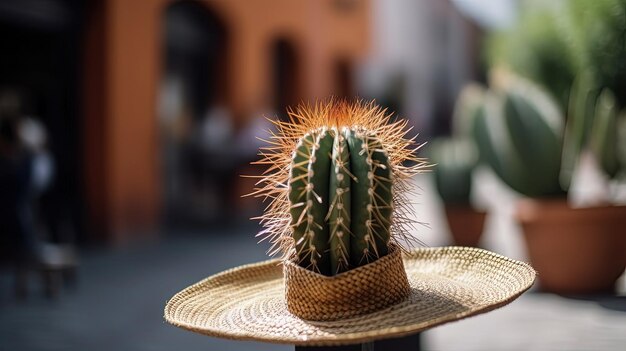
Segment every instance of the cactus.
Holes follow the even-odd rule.
[[[595,106],[598,95],[597,89],[593,89],[592,76],[588,71],[580,73],[573,82],[570,92],[567,114],[568,116],[564,134],[561,170],[560,173],[560,181],[562,188],[567,189],[570,187],[572,177],[578,164],[580,154],[587,144],[589,137],[589,132],[592,127],[595,111]]]
[[[567,126],[563,123],[564,118],[555,102],[539,88],[532,83],[505,71],[495,71],[492,83],[492,90],[484,101],[484,114],[478,114],[473,125],[475,138],[482,160],[489,164],[496,174],[513,189],[527,196],[538,197],[562,194],[570,189],[571,178],[582,150],[589,148],[596,157],[600,166],[610,178],[624,173],[626,166],[626,143],[620,135],[626,135],[626,111],[619,112],[614,94],[607,87],[598,93],[591,90],[582,77],[573,85]]]
[[[617,135],[616,151],[617,153],[620,170],[617,175],[622,177],[626,176],[626,110],[622,110],[619,115],[616,125]]]
[[[326,275],[338,273],[348,270],[350,266],[358,267],[386,254],[390,238],[390,230],[392,206],[391,177],[389,159],[379,140],[365,131],[348,128],[322,127],[321,129],[307,133],[298,143],[291,167],[291,175],[289,197],[292,207],[290,212],[293,229],[293,235],[300,264]]]
[[[470,139],[473,137],[474,125],[479,115],[484,114],[484,103],[486,96],[486,92],[484,87],[475,83],[471,83],[463,87],[456,102],[452,118],[452,136],[456,139]]]
[[[624,139],[620,137],[620,123],[626,116],[624,111],[620,113],[618,103],[615,95],[608,87],[601,90],[591,88],[590,74],[582,73],[573,85],[563,147],[563,157],[561,169],[561,183],[565,190],[569,187],[572,175],[576,169],[580,153],[588,147],[597,160],[600,167],[608,177],[613,178],[619,175],[626,169],[626,165],[621,161],[626,155],[620,147],[620,142]]]
[[[463,88],[455,105],[452,121],[452,138],[441,138],[434,141],[429,148],[429,156],[437,166],[434,170],[435,185],[440,196],[445,204],[469,204],[470,200],[472,172],[478,162],[478,153],[472,137],[476,121],[484,112],[485,89],[477,84],[469,84]]]
[[[504,89],[496,89],[489,108],[493,113],[480,119],[476,124],[477,141],[481,146],[481,155],[511,187],[528,195],[541,196],[569,190],[572,176],[577,168],[581,152],[590,148],[606,174],[612,178],[624,173],[624,152],[620,146],[623,139],[619,136],[623,113],[617,111],[626,107],[626,45],[623,45],[626,28],[626,0],[573,0],[555,3],[536,1],[522,3],[520,22],[510,31],[491,38],[487,53],[492,63],[510,68],[548,89],[567,113],[567,122],[564,130],[557,133],[529,134],[547,130],[536,123],[538,116],[527,116],[510,92],[517,89],[509,85]],[[515,137],[525,135],[548,144],[545,153],[527,139]],[[536,171],[541,163],[539,159],[528,160],[537,157],[550,161],[554,166]],[[559,189],[554,186],[553,173],[559,167]],[[553,154],[562,137],[560,160]],[[561,123],[552,123],[551,129],[558,131]],[[528,146],[520,146],[520,141]]]
[[[478,161],[478,153],[475,145],[471,140],[465,139],[441,138],[434,141],[430,147],[430,158],[436,163],[436,167],[434,171],[436,188],[444,203],[449,204],[469,204],[470,200],[471,186],[471,175]]]
[[[390,123],[390,115],[372,103],[352,103],[331,101],[310,106],[301,106],[295,111],[289,111],[290,122],[274,122],[278,130],[261,153],[263,159],[257,163],[271,165],[259,183],[264,185],[253,194],[273,199],[260,221],[266,228],[259,234],[273,243],[270,253],[281,252],[286,256],[294,256],[300,266],[330,276],[367,264],[387,254],[391,242],[411,240],[407,227],[414,220],[409,216],[408,199],[412,185],[409,178],[425,167],[425,162],[415,156],[416,146],[413,140],[404,138],[407,122],[402,120]]]
[[[604,88],[596,101],[592,126],[589,138],[589,145],[590,149],[595,156],[599,165],[608,177],[613,178],[623,177],[626,173],[626,110],[618,111],[618,106],[615,96],[611,90]]]
[[[474,126],[476,139],[482,159],[488,163],[499,177],[513,189],[528,196],[549,196],[563,193],[559,181],[564,123],[562,114],[550,95],[531,82],[505,71],[494,71],[492,77],[492,91],[486,100],[485,114],[479,115]]]
[[[620,164],[618,152],[618,136],[617,121],[618,115],[615,98],[612,92],[608,89],[604,89],[597,99],[591,132],[589,138],[590,148],[596,157],[601,167],[609,177],[613,177],[617,175],[620,169]]]

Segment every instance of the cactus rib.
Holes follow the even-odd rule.
[[[297,149],[292,168],[292,179],[296,179],[292,186],[289,196],[292,203],[292,225],[294,229],[294,239],[296,243],[296,249],[302,265],[329,276],[330,270],[329,248],[328,235],[328,228],[324,223],[328,208],[328,190],[330,171],[330,160],[328,156],[332,150],[333,136],[325,130],[320,130],[316,135],[310,134],[303,138],[301,144]],[[308,156],[306,172],[302,169],[303,159]]]
[[[353,207],[352,216],[352,228],[353,236],[351,242],[351,263],[355,266],[361,266],[387,254],[389,238],[391,199],[390,178],[387,173],[389,169],[388,161],[375,166],[373,154],[381,154],[373,151],[380,147],[380,143],[369,137],[362,131],[347,130],[345,134],[350,151],[351,166],[354,177],[351,181],[351,199]],[[377,179],[376,172],[387,176],[388,182]],[[388,214],[388,218],[382,218],[382,213]],[[379,163],[382,158],[377,157]],[[387,172],[383,169],[387,167]]]
[[[350,170],[350,156],[347,141],[343,134],[335,130],[336,135],[333,146],[331,171],[329,191],[330,195],[333,199],[330,205],[329,214],[331,258],[331,271],[336,274],[349,270],[350,257],[351,215],[350,182],[350,177],[352,177]]]

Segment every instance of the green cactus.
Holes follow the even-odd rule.
[[[604,89],[600,95],[596,103],[595,114],[593,120],[593,126],[591,130],[589,141],[591,150],[595,155],[599,164],[609,177],[614,177],[618,172],[620,167],[617,144],[618,137],[617,122],[618,115],[615,98],[613,94],[609,89]]]
[[[256,235],[271,244],[268,254],[282,253],[283,259],[296,262],[302,267],[330,276],[367,264],[389,253],[390,248],[420,243],[413,235],[414,224],[419,223],[414,216],[411,200],[415,193],[412,177],[429,166],[424,159],[417,157],[417,150],[422,146],[415,143],[415,138],[406,138],[409,122],[394,116],[373,102],[328,99],[314,104],[303,104],[288,110],[288,120],[273,121],[276,128],[271,134],[266,146],[260,149],[261,159],[254,164],[268,165],[250,196],[261,197],[270,201],[260,219],[263,229]]]
[[[437,190],[444,203],[449,204],[469,204],[470,200],[471,186],[471,175],[478,161],[478,154],[475,144],[467,139],[441,138],[434,141],[430,147],[430,157],[436,164],[434,171],[435,182]]]
[[[554,155],[560,136],[556,140],[540,124],[532,126],[539,119],[528,115],[514,97],[507,96],[512,87],[507,87],[504,97],[501,89],[495,89],[494,108],[496,117],[484,116],[475,125],[478,141],[481,146],[481,157],[487,159],[497,173],[516,190],[532,196],[543,196],[562,191],[568,191],[582,151],[590,149],[607,175],[612,178],[624,173],[624,165],[620,160],[626,158],[621,148],[620,127],[623,123],[619,111],[626,106],[626,46],[623,41],[626,28],[626,0],[571,0],[558,2],[526,1],[520,4],[520,19],[511,31],[493,36],[489,42],[487,54],[492,64],[509,68],[541,85],[550,92],[566,113],[567,121],[563,132],[560,159]],[[554,185],[553,174],[559,166],[559,190]],[[542,164],[540,157],[554,165],[546,169],[536,167]],[[545,146],[533,143],[523,136],[531,136]],[[552,128],[555,132],[562,123],[554,123]],[[544,137],[534,133],[543,130]]]
[[[491,166],[495,173],[513,189],[527,196],[536,197],[559,195],[569,190],[572,175],[576,167],[582,150],[589,148],[598,160],[599,165],[609,177],[613,178],[624,173],[626,166],[626,137],[626,111],[619,113],[616,99],[613,93],[607,88],[598,93],[591,89],[581,77],[573,86],[567,125],[565,127],[563,115],[554,101],[539,88],[530,82],[506,72],[504,77],[494,78],[492,90],[484,101],[484,113],[478,114],[473,125],[475,140],[480,152],[481,159]]]
[[[460,138],[465,139],[471,139],[473,135],[474,125],[479,115],[484,113],[484,104],[486,96],[486,92],[484,87],[478,84],[471,83],[463,87],[456,102],[452,118],[452,137],[456,139]]]
[[[434,177],[437,191],[445,204],[469,204],[470,200],[472,172],[478,162],[478,154],[476,146],[472,139],[476,121],[484,112],[484,102],[486,95],[485,89],[477,84],[468,84],[463,88],[455,105],[452,121],[452,136],[448,138],[440,138],[432,142],[429,147],[429,156],[435,162]]]
[[[593,122],[595,111],[595,106],[598,93],[597,89],[592,88],[592,75],[588,72],[581,72],[574,81],[571,88],[567,113],[567,122],[565,128],[563,144],[562,161],[560,175],[560,181],[562,188],[568,189],[571,183],[572,177],[578,164],[580,152],[584,149],[588,141],[589,135]]]
[[[291,204],[291,223],[299,265],[326,275],[333,275],[369,263],[388,253],[392,208],[392,190],[391,169],[388,156],[381,143],[375,135],[357,127],[340,129],[323,127],[305,135],[298,143],[291,166],[289,200]]]
[[[501,179],[515,190],[528,196],[549,196],[559,194],[563,192],[559,182],[564,121],[557,104],[552,100],[551,96],[529,81],[505,71],[495,71],[492,78],[493,93],[486,99],[485,114],[479,116],[474,126],[476,139],[480,152],[481,158],[487,162]]]
[[[617,175],[622,177],[626,176],[626,110],[622,110],[619,115],[616,123],[617,137],[616,149],[620,170]]]
[[[595,113],[593,117],[593,123],[589,138],[589,143],[590,149],[595,156],[600,166],[607,176],[611,178],[623,177],[626,172],[626,110],[618,111],[618,106],[615,96],[611,90],[606,88],[600,93],[595,106]]]
[[[622,117],[618,110],[618,101],[612,91],[608,87],[601,90],[591,88],[588,75],[584,74],[577,80],[572,89],[563,149],[563,156],[561,168],[561,183],[564,189],[569,188],[572,175],[576,169],[580,153],[584,149],[589,148],[597,160],[598,164],[607,175],[612,178],[620,174],[624,167],[620,161],[623,152],[620,148],[620,121]]]
[[[301,263],[306,267],[315,267],[324,274],[330,272],[329,248],[328,233],[328,226],[323,225],[328,209],[330,166],[330,158],[326,156],[331,152],[333,139],[327,131],[321,131],[317,133],[309,133],[302,138],[295,151],[291,174],[289,198],[293,205],[291,211],[294,229],[294,238]]]

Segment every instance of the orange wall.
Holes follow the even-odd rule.
[[[93,8],[87,32],[86,55],[87,63],[85,105],[85,155],[88,211],[94,231],[102,233],[107,241],[120,242],[129,239],[130,234],[154,233],[160,207],[160,180],[155,103],[156,92],[160,70],[159,47],[162,5],[157,1],[108,0]]]
[[[117,242],[128,240],[131,234],[154,233],[161,208],[161,178],[159,160],[160,155],[156,114],[156,98],[162,63],[161,46],[164,11],[170,0],[101,0],[91,11],[86,35],[85,120],[85,164],[86,194],[90,219],[96,230],[103,232],[107,240]],[[336,1],[253,0],[203,0],[225,23],[229,32],[228,100],[239,125],[243,123],[252,110],[268,103],[271,74],[270,48],[275,39],[283,37],[293,42],[301,60],[303,98],[325,97],[334,92],[333,64],[342,58],[354,62],[366,52],[368,39],[369,1],[357,1],[352,12],[346,13],[332,8]]]
[[[312,0],[304,1],[282,0],[259,0],[255,1],[235,0],[204,0],[210,9],[222,18],[230,32],[231,64],[229,68],[229,77],[237,84],[231,84],[229,95],[236,117],[245,119],[258,103],[269,98],[267,91],[271,84],[271,62],[270,49],[275,40],[284,37],[295,45],[303,67],[302,78],[303,86],[300,90],[307,99],[325,97],[335,92],[333,64],[340,59],[355,62],[366,53],[368,47],[370,6],[369,1],[356,0],[352,11],[348,13],[337,11],[333,6],[336,0]]]

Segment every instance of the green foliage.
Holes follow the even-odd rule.
[[[540,84],[555,97],[564,110],[568,105],[570,88],[579,74],[586,72],[592,88],[598,91],[606,87],[613,91],[620,106],[626,106],[626,0],[599,0],[535,1],[527,0],[520,3],[520,19],[514,26],[506,31],[493,33],[488,37],[486,51],[487,60],[490,66],[503,66]]]
[[[567,6],[562,28],[562,34],[571,50],[571,56],[575,61],[578,71],[589,71],[592,77],[593,87],[597,89],[608,88],[613,91],[620,106],[626,106],[626,0],[572,0],[566,2]]]
[[[523,2],[522,5],[520,18],[514,27],[506,31],[494,33],[488,37],[486,50],[487,60],[491,67],[500,66],[505,67],[540,84],[553,95],[563,110],[567,105],[570,87],[576,75],[576,63],[573,57],[572,48],[561,33],[557,19],[562,15],[562,6],[557,2],[540,3],[534,2]]]
[[[350,129],[323,128],[306,134],[298,143],[291,167],[289,195],[293,233],[299,265],[326,275],[333,275],[369,263],[388,253],[392,210],[392,174],[388,156],[381,143],[375,135],[356,128]]]

